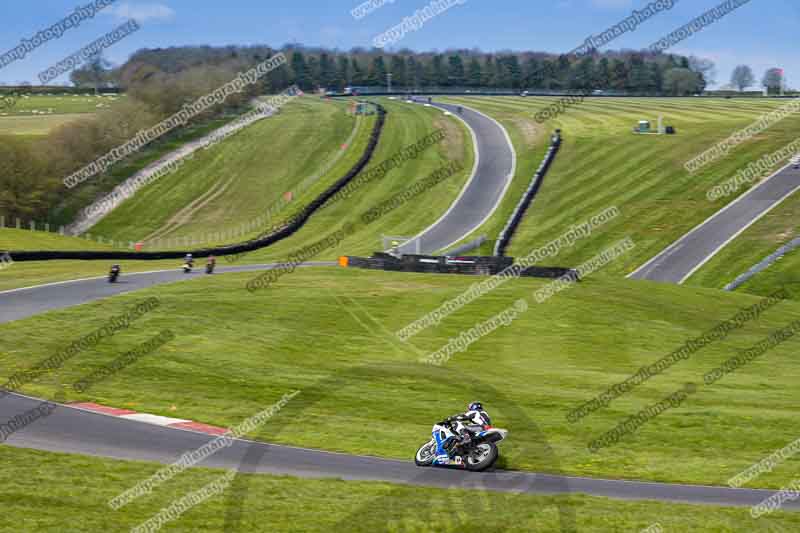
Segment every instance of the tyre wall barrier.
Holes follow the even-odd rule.
[[[293,217],[287,225],[267,235],[243,243],[195,250],[150,252],[90,251],[9,251],[16,262],[23,261],[61,260],[67,259],[84,260],[147,260],[180,259],[187,253],[192,253],[195,257],[220,256],[239,254],[264,248],[290,236],[299,230],[312,215],[362,171],[371,159],[382,134],[386,116],[385,108],[377,104],[378,115],[365,152],[346,175],[328,188]]]
[[[561,130],[556,130],[551,139],[551,144],[545,157],[531,181],[530,185],[523,195],[508,221],[503,229],[500,233],[495,245],[494,254],[497,256],[503,256],[508,245],[513,235],[527,210],[538,191],[543,180],[561,145]]]
[[[504,256],[472,256],[458,257],[415,255],[405,255],[399,258],[382,252],[376,252],[372,257],[366,258],[347,256],[340,258],[339,264],[345,267],[387,271],[427,273],[461,274],[472,275],[496,275],[513,264],[513,258]],[[572,273],[573,279],[578,279],[577,272],[570,268],[556,267],[529,267],[521,272],[520,276],[555,279]]]

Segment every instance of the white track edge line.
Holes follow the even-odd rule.
[[[725,211],[754,192],[760,187],[767,183],[773,178],[782,172],[791,165],[791,162],[763,180],[758,184],[750,189],[722,208],[714,213],[705,220],[672,243],[645,263],[626,276],[627,279],[644,269],[657,259],[668,252],[692,234],[700,229],[714,218],[720,215]]]
[[[698,270],[709,261],[720,251],[732,241],[775,208],[785,201],[788,197],[792,195],[800,189],[800,183],[795,188],[785,194],[761,213],[755,217],[743,227],[714,250],[688,273],[677,283],[682,284]]]

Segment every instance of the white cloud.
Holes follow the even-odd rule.
[[[175,16],[175,11],[171,8],[163,4],[134,4],[127,2],[112,6],[102,12],[123,20],[135,19],[137,22],[156,21],[165,21],[170,20]]]

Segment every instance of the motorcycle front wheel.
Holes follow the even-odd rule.
[[[493,443],[480,443],[471,450],[469,454],[465,457],[466,461],[465,462],[467,470],[477,472],[485,470],[492,466],[499,456],[499,452],[496,445]]]
[[[433,462],[436,456],[436,445],[434,441],[430,441],[421,447],[420,447],[416,453],[415,458],[415,464],[418,466],[430,466]]]

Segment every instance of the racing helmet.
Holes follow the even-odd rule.
[[[481,403],[482,402],[473,402],[469,404],[468,409],[469,412],[474,412],[473,421],[480,424],[490,426],[491,424],[491,420],[489,416],[485,411]]]

